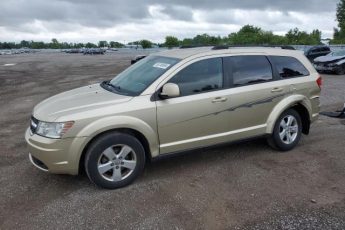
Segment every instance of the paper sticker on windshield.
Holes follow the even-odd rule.
[[[170,65],[171,64],[164,63],[156,63],[152,66],[156,68],[167,69]]]

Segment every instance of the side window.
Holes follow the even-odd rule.
[[[255,55],[251,56],[237,56],[227,57],[226,63],[230,64],[232,71],[232,77],[233,81],[232,82],[233,86],[241,86],[245,85],[258,83],[270,81],[273,79],[272,69],[268,59],[264,56]]]
[[[212,58],[210,59],[202,60],[194,63],[188,66],[176,74],[173,78],[168,81],[179,85],[181,96],[191,95],[203,92],[211,91],[219,89],[223,87],[223,83],[222,58]]]
[[[309,75],[309,71],[305,68],[303,64],[295,58],[286,56],[271,56],[270,58],[275,66],[281,78],[289,78]]]

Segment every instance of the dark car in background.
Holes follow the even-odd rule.
[[[340,75],[345,74],[345,49],[341,50],[340,50],[332,52],[325,56],[317,57],[319,58],[314,59],[314,65],[315,69],[319,72],[330,72],[335,73]]]
[[[99,54],[103,55],[106,51],[104,49],[98,48],[87,48],[89,49],[85,49],[83,52],[84,55],[92,55]]]
[[[311,47],[306,50],[305,51],[305,56],[312,62],[314,62],[314,59],[318,57],[327,55],[327,54],[331,53],[330,47],[323,45],[319,45],[321,46],[315,46]]]

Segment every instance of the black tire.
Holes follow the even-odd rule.
[[[132,183],[142,172],[144,168],[145,164],[145,151],[140,141],[133,136],[128,134],[116,132],[112,132],[101,136],[91,143],[91,144],[87,150],[85,158],[85,170],[90,180],[95,184],[100,187],[110,189],[114,189],[126,186]],[[119,181],[109,181],[103,177],[98,170],[98,164],[100,160],[104,156],[103,152],[110,147],[118,145],[122,145],[130,147],[133,151],[130,152],[130,154],[135,154],[135,159],[136,163],[134,168],[128,176]],[[116,167],[119,168],[120,166],[120,174],[122,169],[127,170],[120,165]],[[111,169],[108,173],[115,173],[111,171],[116,169]],[[107,163],[111,163],[110,159]]]
[[[342,65],[338,67],[335,72],[337,75],[344,75],[345,73],[345,67]]]
[[[288,151],[292,149],[299,143],[302,133],[302,125],[301,118],[299,114],[296,110],[292,109],[288,109],[280,115],[275,124],[272,135],[266,140],[268,140],[268,144],[273,148],[282,151]],[[280,136],[280,131],[281,133],[282,129],[280,125],[282,121],[282,120],[287,118],[287,116],[291,116],[295,118],[297,125],[297,134],[295,138],[292,142],[288,144],[283,141]]]

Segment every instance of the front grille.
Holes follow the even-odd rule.
[[[30,129],[33,134],[35,133],[38,125],[38,120],[32,116],[30,122]]]

